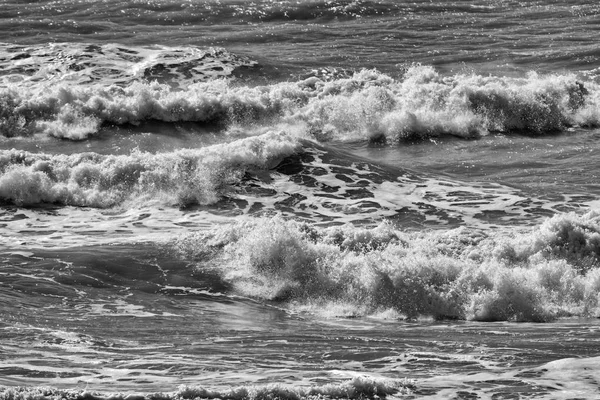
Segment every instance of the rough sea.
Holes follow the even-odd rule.
[[[0,0],[0,400],[97,400],[506,399],[600,399],[600,3],[580,0],[508,0],[402,1],[380,0]]]

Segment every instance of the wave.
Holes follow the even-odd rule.
[[[351,380],[344,382],[306,388],[302,387],[290,387],[276,384],[267,386],[245,386],[223,390],[213,389],[197,386],[181,386],[176,392],[166,393],[143,394],[137,393],[103,393],[86,390],[70,390],[41,387],[32,387],[0,388],[0,398],[4,400],[21,400],[44,397],[61,398],[71,400],[152,400],[193,399],[200,398],[207,399],[240,400],[280,399],[285,400],[315,399],[324,397],[336,399],[370,399],[385,398],[392,395],[403,395],[410,394],[414,384],[411,380],[378,379],[359,376]]]
[[[294,310],[333,316],[352,317],[370,315],[412,318],[428,316],[438,319],[460,319],[490,321],[507,320],[543,322],[566,316],[600,316],[600,213],[591,212],[584,215],[566,214],[558,215],[527,231],[506,230],[495,232],[466,228],[429,232],[406,233],[385,222],[373,229],[350,226],[319,228],[310,224],[284,220],[280,218],[260,219],[216,227],[210,231],[192,233],[173,242],[173,246],[184,259],[196,260],[199,270],[209,265],[220,270],[224,281],[229,282],[238,293],[264,300],[282,303]]]
[[[322,22],[334,19],[351,19],[402,12],[426,11],[436,7],[432,6],[406,5],[388,1],[314,0],[301,2],[283,1],[279,2],[263,1],[249,3],[236,1],[199,3],[175,3],[168,1],[158,1],[151,4],[143,3],[133,3],[124,8],[116,0],[109,0],[90,9],[76,3],[62,2],[56,5],[49,5],[45,15],[66,13],[78,21],[83,21],[82,26],[64,24],[63,28],[76,32],[107,28],[96,21],[99,15],[116,24],[156,25],[161,26],[184,26],[202,24],[235,25],[240,23],[306,21]],[[16,7],[7,9],[7,15],[18,15],[23,18],[29,15],[33,17],[39,16],[39,10],[22,10]],[[470,12],[472,7],[454,6],[457,11]]]
[[[294,1],[258,1],[250,3],[239,1],[200,3],[157,1],[153,3],[133,3],[123,9],[117,0],[108,0],[91,8],[71,2],[63,2],[49,5],[44,16],[68,14],[70,18],[78,21],[80,25],[63,23],[61,29],[76,33],[110,29],[112,24],[100,24],[97,20],[99,16],[117,25],[127,23],[136,26],[154,25],[159,26],[173,26],[253,24],[259,22],[271,23],[304,22],[322,23],[334,20],[341,21],[372,17],[413,17],[422,15],[435,17],[441,13],[458,13],[465,15],[478,16],[482,14],[503,15],[512,12],[510,8],[503,4],[439,3],[402,3],[386,0],[308,0],[300,2]],[[9,4],[6,13],[10,16],[32,19],[40,15],[37,9],[22,9]],[[578,13],[585,15],[583,6],[578,6]]]
[[[260,216],[279,215],[325,225],[355,223],[364,226],[373,226],[386,219],[410,229],[454,227],[464,225],[482,228],[535,224],[550,215],[560,212],[576,211],[594,205],[594,197],[552,193],[533,196],[526,191],[500,184],[468,182],[377,163],[317,143],[305,130],[288,126],[279,130],[255,129],[255,136],[245,137],[241,134],[232,132],[224,137],[228,142],[197,148],[155,153],[136,150],[120,155],[103,155],[91,152],[68,154],[36,153],[12,149],[0,151],[0,202],[22,206],[71,206],[96,208],[101,215],[104,210],[141,212],[158,207],[163,213],[183,206],[182,213],[197,211],[213,216]]]
[[[341,140],[348,141],[365,140],[394,143],[409,140],[448,136],[475,138],[495,132],[515,132],[539,135],[560,131],[573,127],[595,127],[600,125],[600,87],[592,81],[579,79],[574,75],[540,75],[533,73],[521,78],[485,76],[470,74],[444,76],[427,66],[414,66],[400,72],[401,78],[394,78],[374,70],[363,70],[348,77],[314,76],[296,81],[250,86],[231,80],[215,80],[187,85],[178,89],[166,84],[137,81],[126,85],[94,85],[41,84],[31,87],[10,83],[0,90],[0,133],[7,137],[40,134],[75,140],[85,139],[94,135],[105,125],[139,124],[145,121],[191,121],[206,124],[240,125],[250,129],[257,124],[285,124],[302,128],[319,141]]]
[[[10,150],[0,151],[0,199],[18,205],[30,205],[46,203],[103,208],[113,207],[129,200],[139,202],[161,199],[163,203],[184,205],[213,203],[239,183],[248,171],[267,170],[277,165],[281,159],[300,150],[301,144],[298,138],[290,134],[275,132],[269,132],[263,135],[198,149],[181,150],[169,153],[157,154],[135,151],[127,155],[100,155],[96,153],[81,153],[70,155],[57,155]]]
[[[333,224],[356,223],[362,226],[378,224],[382,219],[388,219],[407,228],[440,227],[467,225],[474,227],[495,227],[516,224],[531,224],[557,212],[574,211],[593,204],[593,199],[566,195],[535,198],[518,189],[491,183],[468,183],[391,166],[377,164],[353,155],[324,146],[307,137],[304,130],[282,129],[243,138],[234,135],[229,142],[199,148],[153,153],[134,150],[124,155],[102,155],[90,152],[66,155],[9,150],[0,151],[0,202],[26,207],[47,205],[89,207],[116,211],[149,209],[182,207],[190,211],[201,211],[214,216],[257,216],[282,215],[319,224]]]

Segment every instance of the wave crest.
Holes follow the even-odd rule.
[[[150,400],[195,399],[199,398],[210,399],[235,400],[262,400],[273,399],[290,400],[330,398],[337,399],[372,399],[385,398],[391,395],[403,395],[410,394],[415,385],[411,380],[378,379],[365,376],[358,376],[350,380],[344,382],[304,388],[300,386],[291,387],[277,384],[265,386],[245,386],[228,389],[213,389],[197,386],[181,386],[177,391],[170,393],[143,394],[139,393],[104,393],[87,390],[68,390],[40,387],[26,388],[22,387],[12,388],[0,388],[0,397],[9,400],[22,400],[34,398],[61,398],[69,400]]]
[[[595,82],[578,80],[574,75],[540,75],[533,73],[523,78],[516,78],[470,75],[441,76],[432,67],[414,66],[406,70],[401,78],[396,79],[373,70],[363,70],[349,77],[328,78],[315,76],[297,81],[250,87],[223,80],[191,84],[182,89],[174,89],[167,84],[135,82],[124,86],[69,86],[65,85],[24,87],[12,85],[0,90],[0,131],[5,137],[41,133],[52,136],[77,140],[92,136],[105,124],[137,124],[149,120],[231,124],[283,123],[302,126],[319,140],[372,140],[393,142],[451,135],[467,138],[474,138],[493,132],[522,132],[537,134],[559,131],[574,126],[600,126],[600,89]]]
[[[238,140],[232,143],[221,144],[198,149],[182,150],[169,153],[157,154],[135,151],[128,155],[114,156],[105,156],[94,153],[82,153],[71,155],[56,155],[31,153],[17,150],[0,151],[0,199],[18,205],[28,205],[47,203],[104,208],[119,205],[127,201],[139,202],[145,198],[181,205],[213,203],[239,183],[247,170],[260,170],[273,168],[282,158],[301,150],[300,139],[292,135],[279,132],[270,132],[262,135]]]
[[[209,232],[194,233],[176,242],[175,246],[184,257],[198,260],[200,269],[209,264],[220,270],[225,280],[231,283],[241,294],[267,300],[282,302],[293,308],[327,315],[348,316],[372,315],[384,313],[412,318],[430,316],[439,319],[546,321],[565,315],[596,316],[600,311],[600,254],[597,249],[600,216],[593,212],[584,215],[566,214],[553,217],[531,231],[517,234],[510,232],[489,233],[463,228],[443,232],[409,233],[398,231],[388,224],[369,229],[350,226],[322,228],[278,218],[253,220],[217,228]]]

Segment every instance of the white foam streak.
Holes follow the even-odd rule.
[[[0,43],[0,63],[4,72],[0,79],[0,87],[16,83],[22,86],[33,87],[40,83],[47,84],[89,85],[95,83],[126,85],[136,81],[168,81],[175,86],[230,76],[235,69],[241,66],[250,67],[257,63],[245,58],[234,55],[221,48],[171,47],[157,45],[136,47],[109,43],[100,45],[80,43],[49,43],[39,46],[23,46]]]

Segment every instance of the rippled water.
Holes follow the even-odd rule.
[[[141,393],[146,399],[193,398],[251,399],[266,398],[593,398],[597,393],[600,228],[597,145],[600,110],[597,54],[599,5],[581,1],[445,1],[441,2],[337,1],[70,1],[3,2],[0,12],[0,386],[0,396],[7,400],[31,398],[118,399]]]

